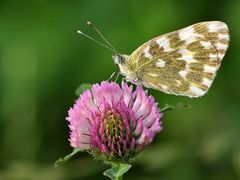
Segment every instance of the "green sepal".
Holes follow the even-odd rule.
[[[74,148],[72,152],[73,153],[71,153],[67,155],[63,158],[59,158],[54,164],[55,169],[57,167],[58,167],[69,160],[75,155],[79,152],[80,152],[80,149],[76,148]]]
[[[85,90],[90,89],[91,89],[92,85],[93,84],[82,84],[76,89],[75,94],[76,96],[80,96]]]
[[[104,171],[103,175],[107,177],[111,178],[111,180],[122,180],[123,175],[132,167],[132,165],[124,163],[119,163],[117,164],[112,164],[112,167],[108,169],[105,171]]]

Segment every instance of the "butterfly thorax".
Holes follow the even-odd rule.
[[[116,54],[112,56],[113,59],[115,64],[118,65],[119,69],[120,69],[120,73],[124,76],[125,76],[126,80],[131,82],[133,83],[137,83],[138,81],[137,72],[134,71],[135,69],[132,64],[130,60],[130,56],[128,55],[120,54]]]

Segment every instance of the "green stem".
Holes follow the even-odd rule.
[[[175,107],[173,106],[169,106],[171,105],[166,104],[166,106],[161,109],[161,112],[165,112],[175,109]]]
[[[76,154],[79,152],[80,152],[80,150],[76,148],[74,148],[72,152],[73,153],[71,153],[67,155],[63,158],[58,159],[55,163],[54,166],[57,167],[61,165],[70,159]]]
[[[179,103],[175,106],[174,106],[166,104],[165,107],[161,108],[161,112],[163,112],[161,113],[173,110],[177,110],[187,108],[191,107],[189,106],[191,105],[181,104],[183,103]]]
[[[115,177],[114,180],[122,180],[123,178],[123,176],[118,176],[120,177]]]

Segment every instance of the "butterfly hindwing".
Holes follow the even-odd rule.
[[[211,21],[209,22],[204,22],[195,24],[174,32],[169,33],[155,38],[145,43],[132,53],[129,60],[132,66],[137,72],[139,82],[145,86],[159,90],[169,94],[182,95],[192,97],[198,97],[204,95],[210,87],[215,77],[222,60],[228,47],[229,39],[228,29],[225,23],[217,21]]]

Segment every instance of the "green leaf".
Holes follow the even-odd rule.
[[[93,84],[82,84],[76,89],[75,94],[76,96],[80,96],[85,90],[90,89],[91,89],[92,85]]]
[[[103,174],[108,177],[112,179],[110,180],[122,180],[122,176],[131,168],[131,165],[129,164],[125,164],[119,163],[121,164],[114,164],[111,168],[106,170]]]
[[[70,159],[76,154],[81,151],[77,148],[74,148],[72,152],[73,153],[71,153],[67,155],[63,158],[59,158],[55,163],[54,166],[55,168],[58,167],[69,160]]]
[[[165,112],[173,110],[178,110],[192,107],[190,105],[182,104],[183,103],[179,103],[175,106],[174,106],[166,104],[165,107],[164,107],[160,109],[162,111],[160,112]]]

